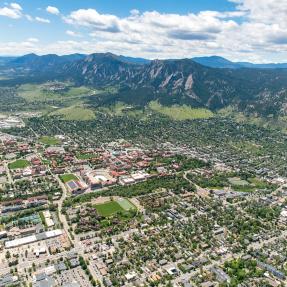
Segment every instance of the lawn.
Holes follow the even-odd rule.
[[[249,182],[245,180],[240,179],[240,178],[235,177],[233,178],[229,178],[228,180],[232,185],[239,186],[248,186],[249,184]]]
[[[48,136],[44,136],[40,138],[39,141],[44,144],[49,145],[56,145],[60,144],[60,140],[57,139],[53,137]]]
[[[18,92],[19,96],[20,96],[29,102],[40,101],[42,101],[44,97],[44,95],[42,91],[42,86],[40,85],[28,84],[24,84],[19,87]]]
[[[232,186],[232,187],[235,191],[248,192],[252,192],[256,190],[257,189],[266,189],[275,190],[277,187],[277,185],[269,183],[265,181],[255,177],[251,178],[251,177],[246,180],[243,180],[237,177],[232,177],[234,178],[228,178],[228,180]]]
[[[53,115],[57,115],[62,117],[66,120],[75,121],[82,121],[91,120],[95,119],[95,115],[94,111],[82,105],[77,105],[69,107],[60,109],[50,114]]]
[[[19,95],[29,102],[38,102],[45,101],[53,99],[58,100],[64,100],[68,98],[75,98],[84,96],[90,93],[90,89],[86,87],[70,87],[69,88],[67,84],[64,84],[68,87],[66,91],[56,92],[51,91],[47,91],[45,90],[43,85],[31,84],[24,84],[19,87],[18,91]]]
[[[74,120],[73,115],[76,119],[75,120],[81,119],[87,117],[94,117],[93,111],[87,111],[87,114],[83,113],[73,107],[83,105],[85,97],[86,97],[92,93],[92,90],[86,87],[73,87],[71,83],[62,83],[67,89],[60,91],[47,91],[44,84],[25,84],[20,86],[17,90],[18,95],[23,98],[29,103],[33,103],[33,105],[38,105],[42,110],[45,114],[53,115],[53,113],[59,111],[59,115],[65,117],[69,120]],[[71,110],[68,109],[72,106]],[[58,109],[55,112],[55,108]],[[81,115],[78,114],[81,113]]]
[[[30,165],[29,161],[22,159],[18,159],[20,160],[17,160],[9,164],[8,167],[11,169],[23,169],[29,166],[30,166]]]
[[[269,182],[260,179],[256,177],[252,178],[248,178],[248,182],[250,182],[250,184],[254,186],[258,189],[269,189],[267,188],[274,190],[279,187],[275,184],[267,183]]]
[[[198,119],[204,119],[213,117],[213,113],[210,110],[202,108],[193,108],[190,106],[185,105],[179,106],[181,105],[163,106],[155,101],[149,103],[149,108],[156,112],[163,114],[175,120],[179,120]]]
[[[238,177],[231,177],[233,178],[228,178],[228,180],[232,186],[232,187],[235,191],[242,192],[254,192],[255,190],[254,186],[250,185],[250,183],[246,180],[244,180]]]
[[[93,153],[79,153],[75,156],[79,159],[84,160],[95,158],[97,156]]]
[[[130,211],[129,210],[135,209],[135,207],[129,200],[125,199],[120,199],[116,201],[118,202],[117,203],[126,211]]]
[[[118,202],[114,201],[109,201],[109,202],[101,204],[95,206],[97,211],[100,215],[105,217],[109,217],[119,212],[124,211],[125,211]]]
[[[77,181],[79,180],[78,177],[73,174],[63,174],[65,175],[60,175],[60,180],[61,178],[62,182],[66,183],[72,180]]]
[[[144,109],[139,107],[135,107],[131,105],[128,105],[122,102],[115,102],[117,103],[108,106],[104,106],[97,108],[97,110],[99,113],[103,113],[108,114],[114,116],[125,116],[134,117],[142,119],[146,119],[146,118],[149,113]]]

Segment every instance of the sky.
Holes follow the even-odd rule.
[[[41,55],[54,53],[58,54],[112,52],[116,54],[153,59],[176,58],[189,58],[199,56],[205,56],[218,55],[234,61],[248,61],[257,63],[278,62],[287,62],[287,0],[116,0],[16,0],[11,2],[0,0],[0,56],[29,54],[34,53]]]

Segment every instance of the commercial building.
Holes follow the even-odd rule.
[[[56,237],[61,235],[63,234],[62,230],[57,229],[55,230],[49,231],[33,235],[8,241],[5,242],[5,248],[13,248],[27,244],[28,244],[43,240]]]

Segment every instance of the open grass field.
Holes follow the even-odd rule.
[[[48,136],[44,136],[40,138],[39,141],[44,144],[47,145],[56,145],[60,144],[60,140],[57,139],[53,137]]]
[[[35,100],[39,101],[41,98],[42,94],[41,90],[41,86],[39,85],[26,84],[19,87],[18,92],[19,96],[23,97],[25,100],[30,101],[35,101]]]
[[[73,174],[63,174],[65,175],[61,175],[60,178],[63,183],[66,183],[72,180],[76,180],[75,181],[79,180],[78,177]]]
[[[123,111],[129,106],[125,104],[120,102],[118,102],[113,105],[111,105],[107,107],[103,107],[102,106],[101,111],[107,113],[111,115],[121,116],[125,113]]]
[[[125,199],[121,199],[117,200],[117,203],[126,211],[128,211],[136,208],[129,200]]]
[[[125,199],[120,199],[116,201],[111,201],[101,204],[99,204],[95,206],[97,210],[97,211],[101,216],[108,217],[112,216],[119,212],[127,212],[133,210],[137,209],[136,208],[129,200]]]
[[[98,110],[99,112],[108,114],[114,116],[126,116],[135,117],[143,119],[147,116],[145,109],[138,108],[131,105],[128,105],[122,102],[116,102],[115,104],[98,108]]]
[[[95,118],[96,117],[94,111],[82,105],[75,105],[77,106],[73,106],[65,108],[60,109],[50,114],[51,115],[55,115],[63,117],[63,119],[73,121],[82,121],[91,120]]]
[[[228,180],[232,185],[239,186],[248,186],[249,184],[249,182],[245,180],[243,180],[239,178],[235,178],[237,177],[233,178],[229,178]]]
[[[244,112],[239,112],[235,107],[229,106],[227,107],[222,109],[217,112],[217,116],[218,115],[222,117],[229,117],[236,121],[236,122],[241,123],[253,124],[260,127],[269,128],[278,130],[279,129],[283,131],[285,133],[287,133],[287,116],[282,116],[277,118],[271,119],[273,118],[268,118],[260,117],[256,115],[252,115],[252,114],[248,116],[243,113]]]
[[[210,110],[202,108],[193,108],[189,106],[185,105],[179,106],[180,105],[167,106],[163,106],[158,103],[159,102],[152,101],[154,102],[150,102],[149,107],[152,110],[159,113],[167,116],[175,120],[179,120],[198,119],[204,119],[213,117],[213,113]]]
[[[22,159],[18,159],[20,160],[17,160],[9,164],[8,167],[11,169],[23,169],[29,166],[30,166],[30,165],[29,161]]]
[[[62,100],[64,101],[70,98],[81,97],[84,95],[86,95],[92,91],[89,88],[85,87],[67,87],[67,90],[59,92],[47,91],[45,90],[43,85],[31,84],[23,84],[25,85],[21,85],[18,89],[18,92],[19,96],[23,97],[26,101],[30,102],[34,102],[34,101],[38,102],[50,100],[55,100],[59,101]]]
[[[84,160],[91,159],[95,157],[97,156],[93,153],[82,153],[84,154],[79,153],[75,156],[79,159]]]
[[[114,201],[112,201],[102,204],[96,205],[96,209],[98,213],[102,216],[107,217],[109,217],[119,212],[121,212],[125,211],[118,202]]]
[[[260,179],[256,177],[252,178],[248,178],[248,182],[253,186],[259,189],[260,189],[270,188],[275,189],[279,187],[275,184],[271,184],[266,181]]]

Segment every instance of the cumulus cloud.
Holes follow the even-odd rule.
[[[22,10],[22,7],[17,3],[11,3],[10,6],[12,9],[20,11]]]
[[[229,11],[202,11],[198,13],[187,13],[183,14],[169,13],[161,13],[157,11],[146,11],[142,12],[135,9],[130,11],[129,15],[125,17],[109,14],[103,14],[94,9],[80,9],[70,12],[67,16],[62,16],[63,22],[69,26],[65,33],[73,38],[80,37],[88,41],[61,41],[42,46],[40,42],[24,41],[24,46],[22,41],[20,46],[14,48],[33,49],[38,53],[60,53],[79,52],[86,53],[110,51],[114,53],[151,58],[178,58],[205,55],[220,55],[237,61],[253,61],[258,62],[279,61],[287,58],[287,0],[227,0],[234,3],[234,8]],[[28,18],[17,5],[10,4],[0,8],[0,15],[10,13],[10,18],[18,18],[24,16]],[[57,15],[61,15],[57,7],[48,6],[45,11]],[[48,19],[30,17],[30,20],[49,23]],[[0,52],[6,45],[11,48],[9,43],[1,43]]]
[[[26,19],[31,22],[34,20],[32,16],[27,14],[26,16],[25,14]]]
[[[28,38],[27,40],[28,42],[37,43],[39,42],[39,39],[31,37],[32,38]]]
[[[183,44],[190,55],[198,47],[203,47],[205,50],[209,41],[209,47],[216,47],[217,45],[210,43],[216,41],[220,34],[237,28],[238,24],[232,18],[236,16],[231,13],[225,15],[222,13],[210,11],[206,11],[195,14],[192,13],[183,15],[175,14],[163,14],[156,11],[149,11],[141,13],[137,10],[131,10],[129,16],[122,18],[115,16],[117,15],[101,14],[93,9],[79,9],[71,13],[63,19],[68,24],[76,26],[78,28],[84,27],[90,29],[89,35],[99,42],[106,44],[108,50],[125,52],[124,49],[131,51],[137,51],[137,55],[146,55],[158,57],[174,56],[183,53]],[[239,17],[240,12],[236,17]]]
[[[35,19],[37,22],[49,24],[50,22],[50,20],[45,18],[37,17],[35,17]]]
[[[140,11],[136,9],[132,9],[130,12],[131,15],[134,16],[138,16],[140,13]]]
[[[252,21],[257,22],[268,24],[273,24],[277,23],[279,25],[283,27],[287,26],[287,0],[259,0],[261,1],[253,0],[228,0],[231,2],[237,3],[237,10],[247,13],[247,17]]]
[[[60,14],[60,12],[58,8],[56,7],[50,6],[49,5],[46,9],[47,12],[51,14],[58,15]]]
[[[114,33],[120,32],[119,18],[113,15],[105,14],[100,14],[94,9],[79,9],[79,10],[72,12],[69,16],[65,18],[66,23],[71,24],[82,26],[90,27],[96,30]]]
[[[174,39],[186,40],[195,41],[210,40],[215,39],[215,35],[213,35],[209,33],[199,32],[186,30],[174,29],[176,30],[171,30],[168,34],[168,36]]]
[[[81,37],[81,35],[80,34],[76,32],[71,30],[67,30],[66,33],[68,35],[74,37]]]
[[[19,4],[15,3],[11,3],[11,4],[5,7],[0,8],[0,16],[3,16],[8,17],[14,19],[18,19],[22,17],[22,8]]]
[[[101,14],[94,9],[80,9],[72,12],[64,18],[65,23],[81,28],[90,29],[89,35],[93,37],[92,41],[100,41],[109,51],[126,53],[125,49],[136,56],[146,56],[150,58],[183,57],[198,55],[211,55],[216,54],[236,60],[246,60],[265,61],[271,54],[272,49],[281,52],[276,57],[272,54],[273,59],[286,54],[287,42],[285,33],[287,26],[287,0],[281,0],[240,0],[228,0],[235,3],[236,9],[223,12],[215,11],[202,11],[198,13],[179,14],[167,13],[161,13],[157,11],[147,11],[142,13],[137,10],[130,11],[130,15],[126,17],[120,17],[108,14]]]

